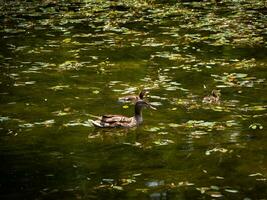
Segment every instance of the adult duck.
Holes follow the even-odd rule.
[[[156,110],[156,108],[155,108],[145,101],[141,100],[138,100],[135,104],[135,112],[133,117],[128,117],[120,115],[104,115],[100,117],[99,116],[97,120],[92,120],[93,125],[97,127],[103,128],[107,128],[122,127],[129,128],[134,127],[139,125],[143,122],[142,111],[143,108],[146,107]]]
[[[219,104],[220,102],[220,97],[221,95],[220,90],[212,90],[211,95],[204,97],[202,102],[204,103],[215,104]]]
[[[121,97],[119,98],[119,102],[127,103],[128,102],[137,102],[139,100],[143,100],[145,96],[149,93],[147,90],[142,90],[137,97],[137,95],[132,95]]]

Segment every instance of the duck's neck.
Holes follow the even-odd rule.
[[[142,91],[139,95],[139,98],[142,99],[143,99],[144,95],[144,93]]]
[[[135,107],[135,118],[138,124],[141,124],[143,120],[142,116],[142,112],[140,108],[139,107]]]
[[[219,97],[220,94],[214,91],[212,91],[212,96],[216,98],[220,98]]]

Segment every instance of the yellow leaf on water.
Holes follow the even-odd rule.
[[[70,43],[71,42],[71,38],[67,38],[62,41],[65,43]]]
[[[96,94],[100,93],[99,92],[98,90],[95,90],[91,93]]]

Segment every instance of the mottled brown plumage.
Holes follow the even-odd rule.
[[[144,107],[148,107],[152,109],[157,109],[153,107],[148,103],[142,100],[138,100],[135,104],[135,115],[132,117],[128,117],[120,115],[104,115],[100,117],[96,120],[92,120],[93,125],[97,127],[105,128],[122,127],[129,128],[134,127],[140,125],[143,121],[142,114],[142,110]]]
[[[221,95],[220,90],[212,90],[211,95],[204,97],[202,102],[204,103],[215,104],[219,104],[220,102],[220,97]]]

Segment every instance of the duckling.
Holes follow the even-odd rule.
[[[146,90],[142,90],[139,94],[138,96],[134,95],[133,95],[122,97],[119,98],[119,102],[125,102],[123,103],[132,102],[137,102],[139,100],[145,99],[144,98],[149,92]]]
[[[212,90],[211,95],[204,97],[202,101],[204,103],[215,104],[219,104],[220,102],[220,97],[221,95],[220,90]]]
[[[133,117],[128,117],[121,115],[104,115],[100,117],[99,116],[97,120],[92,120],[92,122],[95,127],[106,128],[122,127],[129,128],[134,127],[139,125],[143,122],[142,111],[143,108],[146,107],[156,110],[156,108],[152,106],[148,103],[147,102],[142,100],[138,100],[135,104],[135,113]]]

